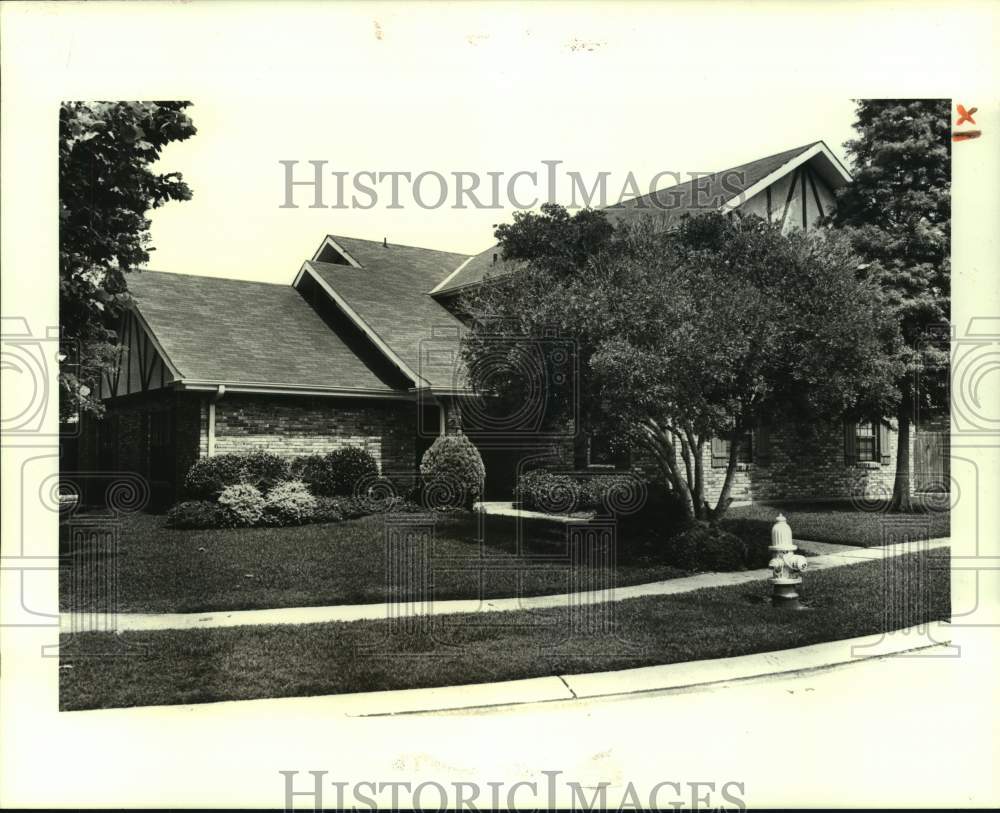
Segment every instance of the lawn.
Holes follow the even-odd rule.
[[[766,581],[664,597],[640,598],[599,606],[614,615],[596,615],[593,606],[576,615],[569,609],[424,617],[395,632],[387,621],[114,634],[94,633],[61,637],[60,708],[65,710],[314,695],[465,684],[571,673],[580,673],[725,657],[790,648],[904,627],[950,617],[948,554],[944,549],[877,562],[868,562],[809,574],[803,595],[813,609],[803,612],[779,611],[768,605]],[[587,632],[586,619],[605,619],[609,632]]]
[[[780,512],[785,515],[796,539],[870,547],[900,541],[900,533],[910,529],[918,534],[926,534],[929,539],[950,536],[950,515],[948,511],[925,510],[907,514],[897,514],[863,510],[847,504],[829,503],[815,503],[768,504],[762,503],[730,508],[722,523],[740,536],[740,525],[746,521],[756,525],[771,524]]]
[[[291,527],[191,531],[165,528],[163,516],[136,514],[122,520],[117,555],[118,612],[194,612],[382,602],[409,598],[417,594],[411,578],[390,586],[387,579],[388,549],[384,536],[385,517],[377,515],[342,522]],[[573,590],[562,528],[546,522],[547,528],[531,527],[529,546],[519,552],[513,521],[490,521],[480,544],[477,519],[470,514],[438,519],[428,573],[434,599],[469,598],[556,594]],[[624,586],[674,578],[688,574],[662,561],[662,545],[618,545],[615,585]],[[74,593],[68,568],[60,577],[61,609],[87,609],[85,597]],[[92,553],[85,548],[73,549],[66,544],[64,527],[63,564],[93,565]]]

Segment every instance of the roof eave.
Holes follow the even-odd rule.
[[[341,387],[262,382],[238,382],[203,379],[181,379],[170,384],[176,390],[196,392],[216,392],[220,386],[224,386],[226,394],[238,393],[247,394],[305,395],[403,400],[413,400],[412,390],[385,390],[374,388],[363,388]]]
[[[417,387],[426,381],[408,366],[389,346],[379,335],[344,299],[312,266],[310,261],[305,261],[295,279],[292,286],[297,287],[303,275],[308,274],[320,287],[357,328],[362,331],[383,355],[408,379]]]
[[[820,141],[782,165],[771,173],[721,205],[719,211],[726,212],[733,211],[777,181],[800,166],[817,157],[824,158],[827,170],[825,179],[833,189],[839,188],[854,180],[849,172],[824,143]]]

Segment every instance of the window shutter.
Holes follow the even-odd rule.
[[[879,445],[879,452],[881,455],[881,461],[882,465],[887,465],[891,462],[890,455],[890,447],[889,438],[890,426],[884,421],[878,421],[879,431],[878,441]]]
[[[857,447],[857,425],[856,421],[848,420],[844,420],[844,446],[845,464],[852,465],[856,463],[858,458]]]
[[[725,467],[728,465],[729,453],[729,441],[723,438],[713,437],[711,440],[711,450],[712,462],[711,464],[713,468]]]
[[[754,465],[769,465],[771,457],[771,446],[770,429],[768,425],[762,423],[754,430],[752,438],[753,444],[752,448],[753,458]]]

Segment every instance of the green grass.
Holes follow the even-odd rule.
[[[905,514],[864,511],[846,504],[763,503],[730,508],[722,523],[741,536],[741,527],[756,526],[763,533],[767,533],[778,513],[782,513],[787,519],[795,538],[799,539],[868,547],[901,541],[899,534],[902,529],[911,529],[930,538],[946,537],[950,535],[950,512],[928,510]]]
[[[61,637],[60,707],[64,710],[314,695],[465,684],[727,657],[802,646],[909,626],[950,616],[948,552],[937,550],[808,574],[804,594],[813,609],[807,612],[778,611],[766,603],[767,582],[703,590],[678,596],[641,598],[601,606],[613,608],[613,634],[575,631],[568,608],[423,618],[408,631],[394,632],[387,621],[114,634],[92,633]],[[893,596],[896,604],[886,608],[884,596]],[[919,598],[912,585],[926,585]],[[593,614],[593,606],[579,620]]]
[[[117,559],[118,612],[192,612],[370,603],[406,599],[414,594],[408,587],[387,586],[387,547],[384,537],[385,517],[376,515],[344,522],[290,527],[191,531],[165,528],[163,516],[139,514],[126,518],[121,527]],[[482,544],[478,542],[478,522],[471,514],[439,519],[430,556],[434,599],[445,599],[557,594],[571,591],[569,562],[561,527],[531,526],[528,546],[519,552],[512,521],[489,522]],[[688,574],[662,561],[662,545],[634,546],[618,545],[616,577],[619,586],[669,579]],[[67,569],[60,580],[61,609],[88,609],[83,598],[74,594]],[[88,550],[74,549],[63,543],[64,564],[88,562]]]

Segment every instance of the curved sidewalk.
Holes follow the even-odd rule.
[[[60,632],[105,631],[125,632],[267,625],[328,623],[338,621],[381,620],[418,615],[433,615],[557,608],[660,595],[675,595],[705,588],[734,585],[767,579],[772,574],[766,569],[722,573],[707,573],[664,581],[620,587],[612,590],[582,593],[506,598],[387,603],[192,613],[151,613],[110,615],[87,613],[61,613]],[[850,547],[798,540],[798,545],[821,554],[809,559],[809,572],[950,546],[949,537],[913,543],[871,548]]]

